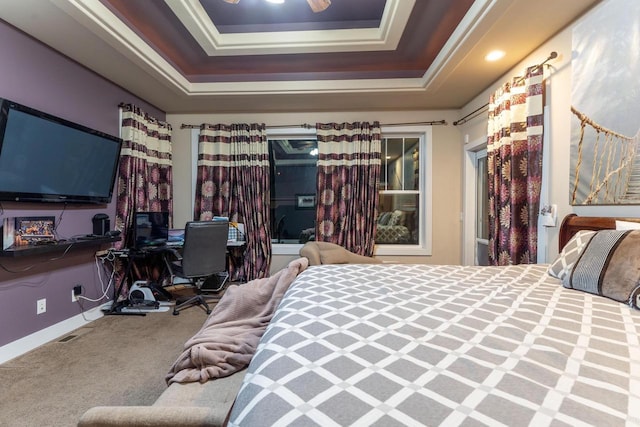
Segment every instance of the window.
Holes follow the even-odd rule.
[[[388,243],[378,239],[376,255],[431,255],[431,156],[431,126],[382,127],[383,137],[379,211],[406,211],[410,214],[401,214],[405,218],[394,218],[391,222],[400,222],[411,225],[408,237]],[[314,129],[286,128],[274,128],[267,131],[270,144],[270,153],[272,169],[272,183],[271,188],[272,206],[273,254],[297,255],[302,243],[314,237],[315,226],[316,156],[317,143]],[[192,179],[191,206],[193,211],[197,175],[198,129],[192,129]]]
[[[431,251],[431,128],[427,126],[383,127],[382,160],[379,190],[380,194],[376,255],[429,255]],[[314,130],[293,129],[269,129],[268,133],[271,171],[271,205],[274,254],[297,254],[301,244],[315,237],[315,203],[317,160],[317,143]]]
[[[269,157],[271,168],[271,198],[272,240],[274,254],[298,254],[300,245],[314,238],[315,230],[315,207],[317,160],[317,144],[315,129],[306,130],[297,128],[289,129],[268,129],[269,149]]]
[[[420,139],[413,136],[407,137],[391,137],[382,139],[381,155],[382,166],[379,187],[379,210],[377,231],[375,239],[376,244],[385,244],[396,245],[409,244],[414,245],[418,244],[419,238],[420,177],[419,173],[420,149]]]
[[[314,134],[309,136],[301,135],[269,138],[269,157],[271,168],[271,212],[273,236],[272,243],[281,244],[295,244],[304,243],[313,237],[315,226],[315,207],[317,163],[317,141]]]
[[[379,187],[379,211],[376,238],[376,255],[431,255],[431,126],[407,126],[405,127],[383,127],[381,152],[382,162]]]

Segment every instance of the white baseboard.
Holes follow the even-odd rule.
[[[102,306],[90,309],[85,312],[41,330],[22,338],[0,347],[0,365],[12,359],[22,355],[38,347],[65,335],[94,321],[104,316],[101,310]],[[110,308],[111,301],[108,305]]]

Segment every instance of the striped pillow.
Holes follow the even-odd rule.
[[[640,230],[603,230],[595,233],[590,240],[575,263],[569,274],[565,275],[563,279],[563,287],[574,289],[606,297],[616,301],[628,303],[631,307],[638,308],[637,298],[640,293]]]

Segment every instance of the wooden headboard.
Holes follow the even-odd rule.
[[[580,230],[591,230],[616,229],[616,220],[621,221],[637,222],[640,223],[640,218],[593,217],[582,216],[578,216],[575,214],[569,214],[564,218],[560,227],[559,236],[559,251],[561,251],[568,241]]]

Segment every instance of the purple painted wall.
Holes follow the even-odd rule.
[[[64,56],[0,20],[0,96],[86,126],[117,136],[119,131],[118,104],[122,102],[135,104],[156,118],[165,120],[165,113]],[[58,253],[15,259],[0,257],[0,338],[0,347],[4,345],[79,314],[82,310],[78,303],[71,301],[71,290],[75,284],[82,284],[87,297],[97,298],[103,292],[94,261],[93,249],[75,249],[66,254]],[[92,217],[97,213],[108,213],[113,228],[116,202],[106,205],[83,206],[50,204],[33,204],[2,202],[0,209],[0,221],[7,217],[26,216],[56,216],[58,235],[62,238],[92,233]],[[47,298],[47,312],[36,316],[36,300]],[[86,310],[101,303],[82,302],[82,308]]]

